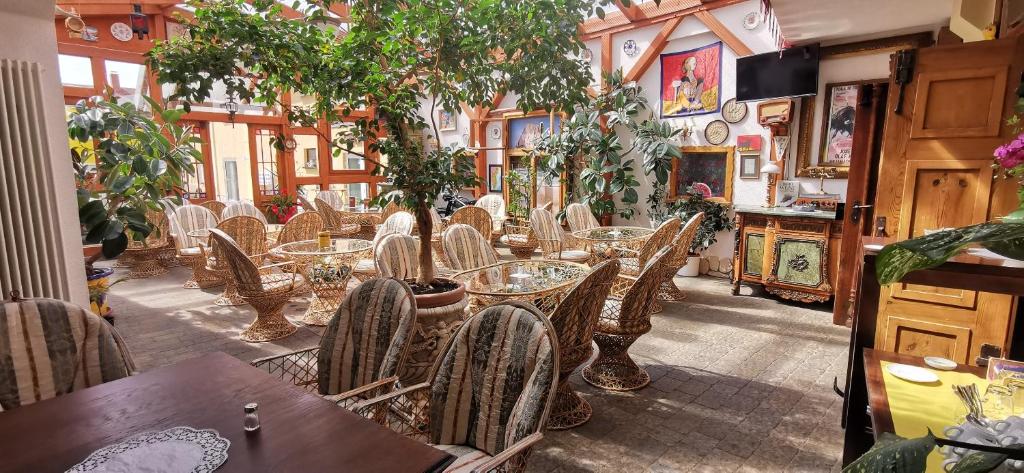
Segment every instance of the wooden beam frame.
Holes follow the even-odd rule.
[[[593,19],[580,26],[581,39],[586,40],[595,39],[606,33],[615,34],[660,23],[675,18],[689,15],[699,11],[712,10],[744,2],[748,0],[719,0],[699,5],[659,14],[634,22],[629,22],[621,12],[609,14],[604,21],[593,22]],[[666,8],[667,1],[662,4],[661,8]],[[615,22],[616,17],[620,20]]]
[[[698,10],[692,14],[705,25],[711,32],[717,36],[738,56],[748,56],[753,54],[753,51],[734,34],[709,11],[705,10]]]
[[[631,1],[629,6],[624,6],[622,0],[616,0],[616,5],[621,13],[631,22],[635,22],[648,18],[644,12],[635,1]]]
[[[681,22],[684,16],[678,16],[666,21],[659,32],[652,40],[650,46],[647,47],[640,58],[623,78],[625,82],[637,81],[649,68],[664,49],[668,42],[668,38]]]

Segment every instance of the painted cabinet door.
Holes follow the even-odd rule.
[[[876,217],[884,218],[885,236],[898,240],[920,236],[931,230],[962,226],[987,221],[1014,208],[1013,188],[1000,180],[993,181],[991,163],[993,149],[1009,139],[1010,131],[1003,126],[1003,118],[1011,109],[1016,85],[1007,78],[1020,78],[1024,56],[1018,39],[1012,39],[919,49],[912,81],[905,85],[902,113],[892,110],[899,99],[900,84],[890,83],[889,106],[877,190]],[[975,363],[983,343],[1007,350],[1010,319],[1016,301],[1011,296],[909,284],[895,284],[882,289],[874,346],[888,351],[921,356],[944,356],[960,363]]]

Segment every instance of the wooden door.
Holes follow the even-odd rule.
[[[282,155],[272,143],[281,134],[281,127],[264,125],[249,125],[249,141],[254,203],[259,207],[266,203],[274,196],[279,194],[288,187],[285,182],[286,176],[282,171]]]
[[[853,151],[849,173],[841,243],[838,247],[838,264],[833,266],[836,270],[836,280],[833,319],[834,324],[845,325],[852,316],[853,301],[856,297],[856,282],[860,280],[860,266],[856,264],[844,265],[848,261],[859,261],[861,257],[861,237],[870,234],[875,199],[873,191],[876,185],[880,151],[886,111],[886,95],[888,83],[866,83],[860,85],[858,106],[856,111]],[[838,267],[850,267],[848,271],[838,271]]]
[[[192,134],[200,140],[198,147],[202,155],[202,162],[193,162],[194,168],[194,174],[182,176],[182,183],[183,197],[196,204],[216,199],[215,180],[213,174],[213,167],[212,154],[208,122],[184,122],[181,126],[192,126]]]
[[[993,149],[1008,139],[1010,133],[1002,123],[1011,110],[1018,82],[1009,77],[1019,78],[1024,57],[1018,39],[1012,39],[919,49],[912,80],[906,87],[902,113],[895,113],[900,85],[890,82],[888,113],[879,175],[874,225],[881,235],[900,240],[923,235],[928,230],[962,226],[985,221],[1013,209],[1013,186],[993,179],[991,165]],[[906,284],[895,284],[882,289],[875,339],[875,348],[918,356],[937,355],[962,363],[974,364],[983,344],[1008,350],[1008,333],[1016,302],[1011,296]]]

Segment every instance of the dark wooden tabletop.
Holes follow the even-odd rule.
[[[874,433],[876,437],[884,432],[894,433],[894,427],[881,367],[881,362],[898,363],[927,368],[922,357],[899,354],[891,352],[881,351],[864,348],[864,365],[869,405],[871,409],[871,416]],[[959,364],[953,371],[972,374],[985,378],[985,369],[974,366]]]
[[[181,426],[214,429],[231,441],[228,459],[217,472],[311,472],[334,471],[371,472],[425,472],[442,470],[454,458],[439,450],[407,438],[360,417],[317,396],[307,393],[223,353],[214,353],[0,414],[0,472],[61,472],[83,460],[94,451],[142,432]],[[243,429],[243,405],[249,402],[259,402],[260,431],[247,435]]]

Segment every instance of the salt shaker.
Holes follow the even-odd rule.
[[[244,410],[245,414],[244,419],[244,430],[247,432],[254,432],[260,429],[260,423],[258,413],[258,404],[254,402],[253,403],[249,403],[244,406]]]

